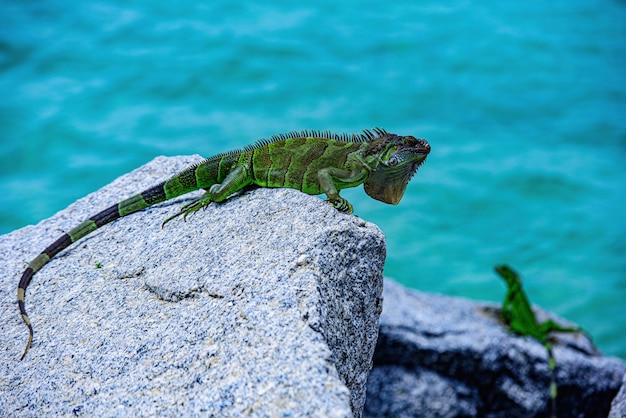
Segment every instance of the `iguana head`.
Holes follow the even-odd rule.
[[[506,265],[497,265],[494,269],[499,276],[510,286],[514,285],[516,282],[520,281],[519,275],[512,269]]]
[[[425,160],[430,151],[430,146],[425,139],[419,139],[412,136],[401,136],[387,133],[383,130],[384,134],[369,141],[370,145],[366,151],[365,159],[370,171],[369,177],[364,184],[364,188],[367,194],[377,200],[387,203],[397,205],[402,197],[410,180],[420,166]]]

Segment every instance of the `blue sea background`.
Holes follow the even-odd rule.
[[[604,353],[626,359],[626,2],[602,0],[469,2],[465,1],[316,1],[307,6],[291,1],[244,2],[84,1],[80,2],[4,0],[0,22],[0,234],[35,223],[159,155],[214,154],[278,133],[307,128],[351,133],[374,126],[429,139],[433,152],[410,184],[402,202],[396,207],[372,200],[359,188],[342,193],[354,204],[357,215],[380,226],[387,238],[386,275],[419,290],[500,302],[506,288],[491,270],[495,264],[507,262],[522,273],[532,302],[584,326]]]

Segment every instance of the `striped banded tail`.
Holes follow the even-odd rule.
[[[61,236],[30,262],[20,278],[17,290],[18,307],[23,320],[29,331],[29,339],[19,360],[23,360],[32,343],[33,337],[33,328],[25,308],[25,296],[26,290],[31,280],[36,273],[55,256],[69,246],[99,228],[121,217],[138,211],[157,203],[164,202],[167,198],[164,189],[164,183],[154,187],[111,206],[88,219]]]

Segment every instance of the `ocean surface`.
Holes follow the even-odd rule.
[[[318,1],[307,7],[292,1],[243,2],[85,1],[80,2],[4,0],[0,22],[0,234],[43,220],[78,199],[159,155],[201,154],[207,156],[275,134],[303,128],[351,132],[379,126],[396,133],[428,138],[433,152],[409,185],[403,201],[396,207],[372,200],[359,188],[342,193],[354,204],[356,215],[379,225],[387,237],[388,255],[385,274],[412,288],[481,300],[501,301],[506,288],[493,272],[493,265],[506,262],[522,273],[531,301],[585,327],[605,354],[626,358],[626,2],[601,0],[471,2],[467,1]]]

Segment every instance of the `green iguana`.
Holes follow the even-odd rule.
[[[551,413],[553,418],[556,418],[556,406],[557,388],[555,376],[556,363],[552,351],[552,342],[549,334],[552,332],[582,332],[582,329],[574,327],[564,327],[549,319],[541,323],[539,323],[528,299],[522,287],[521,278],[516,272],[506,265],[495,266],[495,271],[503,278],[507,286],[507,292],[501,310],[502,315],[506,324],[516,333],[522,336],[530,336],[545,346],[548,353],[548,362],[551,375],[550,390]]]
[[[183,206],[177,214],[166,219],[163,224],[180,215],[185,217],[212,202],[222,202],[246,186],[253,186],[296,189],[308,194],[326,194],[328,202],[341,212],[352,213],[352,205],[339,195],[339,190],[364,184],[364,189],[369,196],[383,202],[396,205],[401,199],[409,181],[430,152],[428,141],[410,136],[399,136],[378,128],[357,134],[337,134],[326,131],[302,131],[272,136],[242,148],[218,154],[184,170],[164,182],[111,206],[86,220],[63,235],[32,260],[21,276],[17,291],[17,299],[20,313],[29,331],[29,338],[21,358],[25,356],[33,340],[33,328],[25,309],[25,292],[34,274],[61,251],[105,224],[158,203],[201,189],[208,191],[203,196]]]

